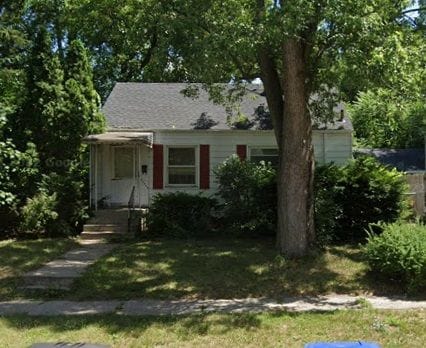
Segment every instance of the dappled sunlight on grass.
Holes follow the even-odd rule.
[[[361,252],[358,248],[345,246],[330,247],[325,252],[316,252],[309,256],[299,260],[288,260],[277,254],[272,240],[217,240],[160,240],[126,244],[113,251],[110,255],[101,259],[84,274],[67,296],[74,299],[117,298],[124,299],[144,297],[162,299],[195,298],[223,298],[266,297],[279,298],[284,296],[325,294],[330,293],[363,294],[374,293],[378,290],[387,290],[386,286],[377,285],[368,280],[366,264],[362,261]]]
[[[10,240],[4,241],[0,241],[0,300],[5,299],[23,296],[17,289],[19,282],[19,278],[23,273],[35,268],[39,267],[45,263],[57,257],[77,244],[74,240],[70,239],[45,239],[21,241]]]

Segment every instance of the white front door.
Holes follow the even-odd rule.
[[[111,203],[115,205],[127,205],[133,188],[136,184],[136,157],[137,147],[133,145],[129,146],[112,146],[113,167],[112,170],[112,192]]]

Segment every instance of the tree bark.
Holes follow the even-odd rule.
[[[306,72],[303,43],[294,37],[285,41],[282,48],[283,67],[281,84],[283,91],[284,101],[280,158],[280,166],[277,179],[278,187],[278,219],[277,246],[282,253],[291,258],[306,255],[309,249],[310,243],[314,241],[313,190],[313,173],[314,165],[312,141],[312,127],[309,112],[307,107],[308,93],[306,86]]]

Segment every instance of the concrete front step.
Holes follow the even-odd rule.
[[[83,232],[80,234],[80,238],[84,240],[93,240],[118,238],[122,238],[127,236],[128,235],[126,232],[106,231],[98,231],[100,232],[92,231],[85,231],[87,232]]]
[[[124,224],[85,224],[83,227],[83,232],[99,232],[103,231],[122,232],[126,232],[128,228],[127,222]]]

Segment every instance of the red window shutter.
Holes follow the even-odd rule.
[[[164,173],[163,165],[164,167],[163,155],[164,151],[163,150],[163,145],[159,144],[154,144],[153,147],[153,189],[163,189],[163,171]]]
[[[209,189],[210,187],[210,156],[209,145],[200,145],[200,189]]]
[[[247,146],[245,145],[237,145],[236,150],[237,154],[240,159],[241,160],[245,160],[247,157]]]

